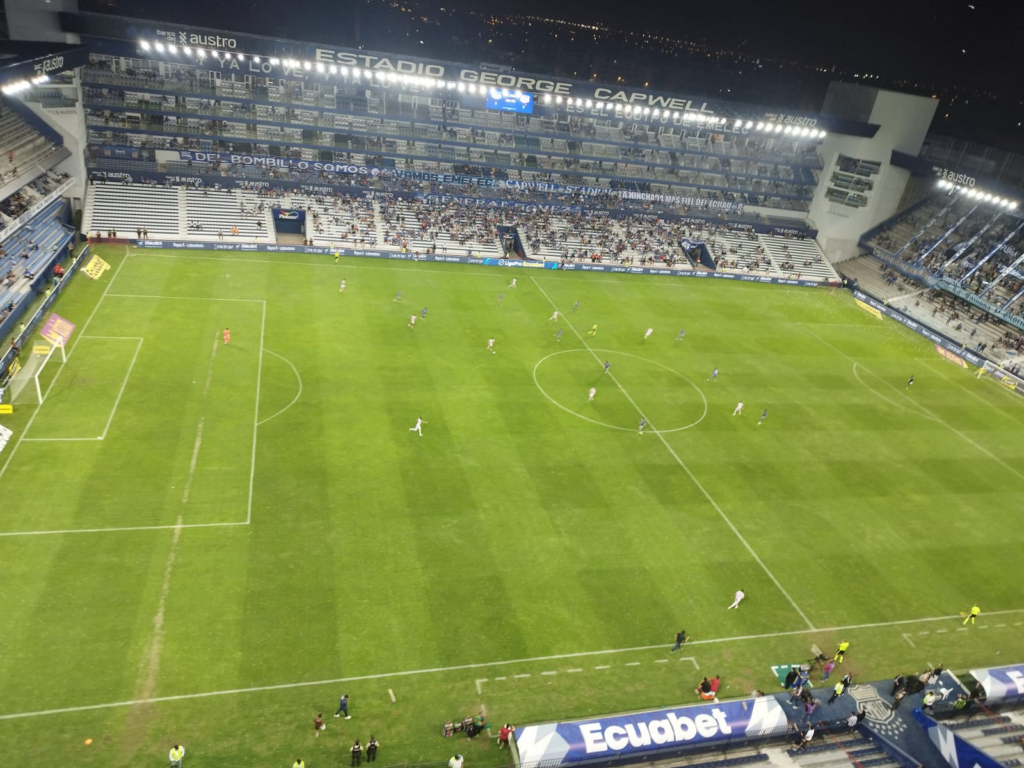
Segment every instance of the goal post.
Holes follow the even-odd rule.
[[[44,392],[41,381],[41,376],[54,357],[62,364],[68,361],[64,341],[58,338],[57,340],[34,344],[27,359],[12,376],[8,385],[10,391],[12,404],[42,404],[44,397]]]
[[[983,367],[978,370],[978,378],[986,375],[997,381],[1006,388],[1019,394],[1024,395],[1024,376],[1013,373],[1008,370],[1003,366],[998,366],[988,361],[985,361]]]

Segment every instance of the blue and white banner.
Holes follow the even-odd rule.
[[[787,728],[788,721],[782,706],[772,696],[752,699],[683,707],[578,721],[526,726],[516,733],[516,742],[522,763],[537,763],[566,764],[589,758],[617,755],[640,755],[647,752],[762,736]]]
[[[940,752],[945,761],[953,768],[1003,768],[1003,764],[997,761],[964,739],[958,736],[949,728],[924,714],[920,708],[915,708],[912,715],[924,728],[928,737]]]
[[[287,221],[304,221],[306,217],[306,210],[291,210],[275,208],[273,209],[273,215],[275,219]]]
[[[1024,665],[1014,665],[995,668],[970,670],[971,675],[982,684],[986,693],[988,703],[1020,701],[1024,700]]]

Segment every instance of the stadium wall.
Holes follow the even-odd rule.
[[[84,197],[86,181],[85,151],[87,143],[84,110],[80,96],[80,82],[77,73],[75,78],[75,90],[78,96],[74,107],[45,108],[42,103],[30,102],[22,102],[23,107],[34,115],[37,121],[45,125],[51,132],[59,135],[61,143],[71,151],[71,155],[55,167],[57,171],[68,173],[76,183],[67,191],[70,197],[75,198],[80,202]]]
[[[819,231],[818,242],[833,264],[857,256],[862,233],[895,214],[910,176],[908,171],[891,164],[893,150],[915,155],[919,152],[939,102],[933,99],[843,83],[832,83],[826,97],[824,112],[841,118],[866,121],[880,127],[871,138],[829,133],[821,149],[827,165],[810,206],[810,217]]]

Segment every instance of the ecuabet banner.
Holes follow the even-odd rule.
[[[786,728],[788,720],[782,706],[772,696],[703,705],[689,706],[578,721],[527,726],[520,729],[515,738],[522,764],[545,761],[566,764],[589,758],[617,755],[639,755],[646,752],[761,736]]]

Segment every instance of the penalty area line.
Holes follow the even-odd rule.
[[[79,706],[4,714],[0,714],[0,721],[115,708],[131,707],[141,704],[152,704],[272,691],[296,689],[370,680],[376,680],[507,666],[557,660],[601,656],[669,648],[669,642],[655,645],[551,655],[545,656],[391,672],[291,683],[230,689]],[[944,616],[809,629],[691,641],[686,646],[707,645],[846,631],[962,619],[959,615]],[[1024,608],[986,612],[986,616],[1024,613]],[[528,672],[514,677],[529,677]]]

